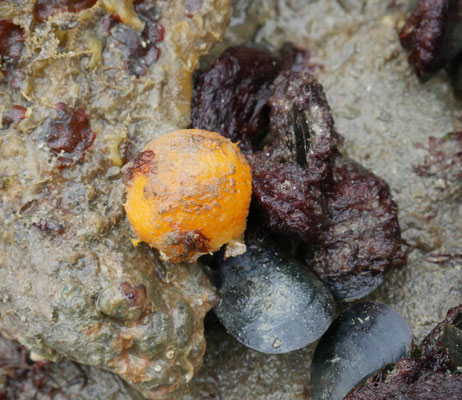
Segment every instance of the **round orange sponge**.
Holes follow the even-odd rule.
[[[241,254],[246,250],[242,240],[251,199],[252,183],[250,168],[236,145],[227,139],[216,133],[195,129],[175,131],[164,135],[148,143],[144,148],[125,169],[127,196],[125,207],[129,221],[139,238],[159,250],[161,255],[165,260],[173,262],[195,262],[199,256],[219,249],[222,245],[227,244],[227,257]]]

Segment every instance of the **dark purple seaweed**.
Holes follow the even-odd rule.
[[[276,58],[261,50],[243,46],[227,50],[209,70],[200,74],[196,82],[192,114],[192,127],[216,131],[235,141],[240,141],[252,170],[253,182],[253,211],[258,213],[272,232],[309,244],[311,257],[306,262],[330,287],[338,299],[352,299],[364,296],[381,284],[384,271],[404,265],[406,258],[401,248],[402,244],[396,206],[392,199],[388,184],[357,164],[344,158],[338,150],[338,144],[343,140],[334,127],[334,121],[321,84],[307,71],[306,54],[299,61],[300,51],[292,51],[288,59],[297,64],[293,69],[286,61],[283,66]],[[269,128],[273,139],[261,151],[252,151],[252,142],[257,136],[256,131],[263,132],[268,129],[267,120],[268,104],[271,110]],[[275,79],[276,73],[283,69]]]
[[[279,73],[282,67],[282,61],[265,50],[244,46],[228,48],[208,71],[200,72],[196,77],[191,118],[191,124],[193,128],[204,129],[219,133],[233,141],[240,141],[243,149],[249,150],[253,141],[268,131],[269,123],[269,108],[267,104],[271,93],[272,83]]]
[[[427,81],[435,73],[444,67],[462,52],[462,0],[420,0],[416,8],[407,20],[405,25],[400,33],[400,39],[403,46],[409,53],[408,59],[414,69],[416,74],[421,81]]]
[[[350,300],[362,297],[376,288],[381,282],[386,271],[403,266],[406,261],[406,256],[401,247],[402,243],[396,205],[391,197],[389,187],[386,182],[355,162],[340,155],[336,159],[333,170],[332,183],[326,191],[329,220],[329,227],[321,233],[319,240],[320,245],[315,252],[313,260],[308,259],[307,264],[311,265],[319,276],[328,283],[336,298]]]

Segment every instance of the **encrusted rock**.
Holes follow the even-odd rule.
[[[0,141],[0,219],[2,228],[0,236],[0,292],[9,301],[0,305],[0,331],[21,343],[39,357],[56,360],[63,356],[81,363],[102,368],[118,374],[149,398],[179,398],[200,366],[205,349],[203,316],[217,302],[214,290],[198,265],[170,265],[160,262],[156,253],[145,245],[134,246],[130,240],[133,236],[123,210],[124,197],[121,174],[113,174],[111,168],[118,167],[149,140],[174,128],[186,127],[189,123],[192,75],[200,57],[222,33],[229,17],[229,1],[204,0],[194,11],[188,11],[186,2],[180,0],[123,2],[107,0],[79,2],[50,2],[21,0],[2,2],[0,29],[9,34],[0,39],[0,53],[4,75],[0,85],[0,113],[3,117]],[[31,23],[31,11],[36,11],[35,22]],[[132,65],[134,54],[140,64]]]

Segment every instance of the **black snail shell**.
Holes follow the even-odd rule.
[[[361,302],[353,305],[337,318],[317,345],[313,358],[311,370],[312,387],[311,392],[312,400],[341,400],[357,385],[365,379],[389,364],[393,364],[410,352],[412,340],[412,333],[406,321],[395,310],[384,304],[376,302]]]
[[[335,311],[335,302],[327,287],[305,267],[271,247],[263,248],[252,244],[244,255],[220,261],[216,282],[221,300],[215,309],[215,313],[226,328],[240,343],[264,353],[286,353],[303,347],[315,341],[326,331],[333,319]]]

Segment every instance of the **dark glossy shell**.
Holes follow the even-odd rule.
[[[264,353],[286,353],[303,347],[315,341],[326,331],[333,319],[335,311],[335,303],[333,297],[325,285],[303,266],[272,248],[263,248],[252,245],[248,247],[247,252],[243,255],[220,262],[217,279],[217,285],[221,299],[214,311],[225,327],[238,341],[251,348]]]
[[[329,283],[329,287],[336,299],[340,301],[351,302],[363,298],[372,292],[383,283],[384,277],[382,273],[376,274],[370,271],[364,271],[358,274],[343,275],[337,282],[332,279]]]
[[[311,392],[312,400],[341,400],[357,385],[365,379],[389,364],[395,363],[402,357],[407,355],[410,351],[412,340],[412,334],[405,320],[393,309],[383,304],[375,302],[364,302],[355,304],[344,312],[332,325],[320,341],[315,351],[312,363],[311,372],[312,387]]]

